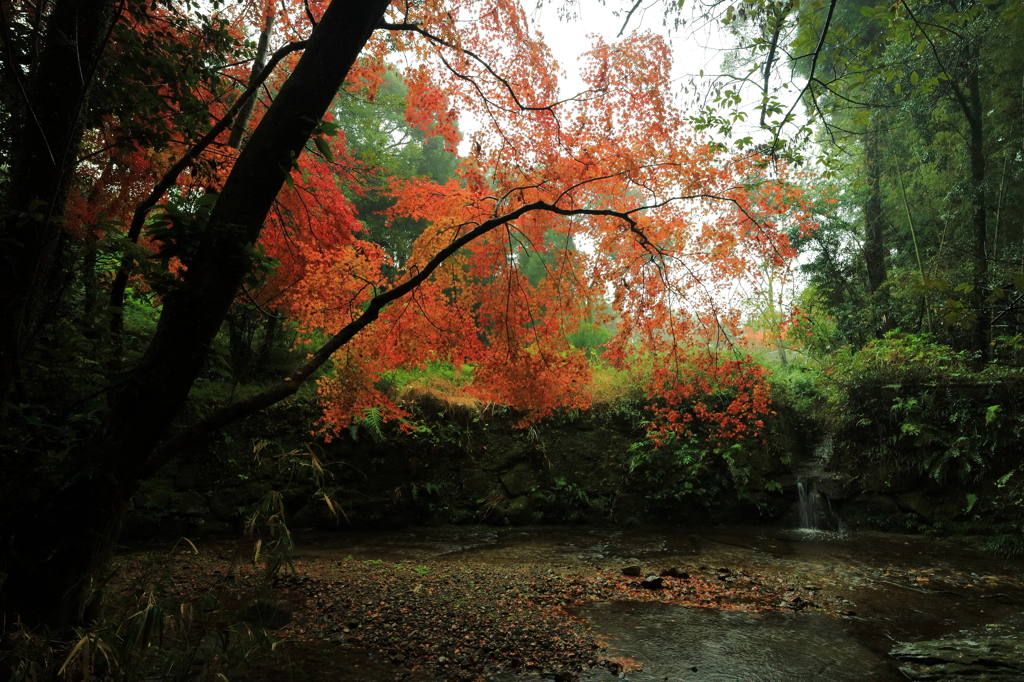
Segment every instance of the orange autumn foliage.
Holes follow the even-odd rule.
[[[402,272],[391,276],[385,251],[368,239],[348,196],[359,195],[367,164],[350,154],[343,134],[321,136],[333,159],[312,145],[299,157],[262,234],[260,249],[279,264],[272,274],[240,297],[294,318],[307,339],[336,331],[360,315],[372,297],[416,275],[445,247],[480,225],[529,205],[535,208],[486,232],[450,257],[410,294],[386,307],[380,317],[335,353],[332,369],[319,382],[328,435],[377,406],[394,418],[405,414],[376,384],[387,372],[439,360],[473,368],[472,396],[518,409],[525,424],[564,408],[584,408],[590,404],[591,365],[585,353],[569,344],[568,336],[584,327],[614,323],[617,332],[604,348],[604,361],[642,376],[661,430],[686,430],[695,420],[714,425],[724,438],[755,437],[770,406],[764,373],[743,351],[741,312],[734,300],[736,283],[786,278],[794,252],[785,232],[814,228],[786,168],[755,156],[721,153],[690,128],[672,96],[671,51],[660,36],[640,32],[615,43],[598,41],[585,57],[586,92],[568,98],[559,90],[560,69],[515,0],[429,0],[394,5],[387,19],[404,30],[377,30],[345,87],[373,99],[387,69],[400,68],[408,89],[407,123],[458,148],[460,118],[474,127],[455,178],[443,184],[420,178],[393,180],[391,218],[411,217],[427,224]],[[143,191],[194,141],[195,133],[168,138],[158,150],[127,144],[96,155],[74,203],[74,225],[86,225],[98,214],[127,216]],[[222,9],[236,40],[260,31],[269,13],[276,16],[274,46],[309,35],[309,17],[304,3],[248,2]],[[176,182],[176,196],[186,204],[219,187],[238,152],[226,145],[227,131]],[[581,248],[556,254],[543,279],[533,285],[519,268],[518,254],[524,247],[543,252],[550,231],[569,236]],[[230,100],[213,86],[195,92],[214,119],[223,115]],[[125,117],[96,134],[95,149],[126,135],[134,122]],[[267,95],[283,81],[294,54],[270,80],[248,126],[253,129],[267,107]],[[184,45],[188,35],[173,36],[173,24],[127,17],[141,34],[158,24]],[[224,68],[224,79],[248,80],[247,64]],[[309,2],[309,14],[318,18],[326,2]],[[725,404],[704,397],[728,394]]]

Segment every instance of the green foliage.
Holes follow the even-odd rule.
[[[410,389],[454,394],[472,383],[474,366],[466,365],[458,367],[447,361],[432,361],[418,367],[394,370],[381,378],[375,387],[397,399]]]
[[[533,287],[537,287],[550,275],[559,272],[559,261],[570,257],[577,249],[571,235],[553,229],[546,231],[543,244],[528,243],[521,240],[518,244],[517,258],[519,271]],[[566,335],[573,347],[586,350],[589,358],[600,357],[602,347],[613,335],[614,327],[603,326],[596,323],[595,316],[591,315],[590,319],[575,330]]]
[[[939,482],[972,482],[990,471],[1003,469],[1013,457],[1024,430],[1024,411],[1018,397],[1024,378],[1019,371],[990,368],[981,372],[973,370],[969,357],[922,336],[894,335],[869,343],[861,350],[848,356],[836,356],[823,370],[826,403],[823,410],[828,427],[835,435],[837,448],[864,461],[863,466],[877,466],[881,461],[898,470],[921,473]]]
[[[610,500],[603,496],[591,495],[577,483],[570,482],[562,478],[556,478],[549,487],[536,487],[531,491],[531,495],[537,508],[550,517],[572,521],[583,521],[597,514],[604,515],[610,510]]]
[[[982,550],[1000,556],[1013,559],[1024,556],[1024,535],[1020,531],[1015,533],[998,535],[986,541],[981,547]]]
[[[361,429],[369,433],[374,442],[381,443],[385,437],[383,430],[384,426],[383,410],[379,407],[373,407],[364,409],[364,416],[353,423],[349,429],[351,436],[354,441],[358,441],[358,436]]]
[[[747,495],[752,473],[747,456],[748,445],[740,442],[725,443],[709,441],[701,437],[672,435],[665,442],[657,443],[650,440],[639,441],[631,446],[626,464],[628,479],[641,479],[649,490],[648,497],[655,502],[671,504],[686,500],[695,500],[710,509],[724,493],[731,492],[741,498]]]
[[[367,165],[361,174],[362,192],[348,192],[347,196],[354,204],[360,221],[365,225],[368,238],[382,246],[391,258],[394,273],[401,268],[411,253],[413,243],[423,230],[426,223],[402,217],[390,219],[383,214],[397,201],[390,193],[392,178],[428,177],[442,184],[453,176],[458,160],[455,154],[445,149],[444,140],[438,136],[429,136],[422,130],[408,124],[405,117],[407,88],[400,75],[393,71],[388,73],[372,101],[361,94],[342,90],[335,103],[334,111],[335,123],[345,135],[346,145],[357,160]]]

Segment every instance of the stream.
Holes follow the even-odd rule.
[[[646,574],[670,566],[701,570],[726,570],[750,575],[770,574],[811,598],[819,596],[849,608],[839,616],[795,608],[756,612],[688,607],[655,602],[600,601],[587,603],[570,611],[599,632],[613,654],[639,662],[644,670],[624,674],[629,680],[858,681],[907,679],[889,653],[897,643],[955,635],[961,629],[991,625],[1020,612],[1024,599],[1024,562],[994,558],[938,539],[870,532],[837,533],[750,527],[627,530],[580,527],[487,528],[480,526],[408,529],[394,532],[311,534],[298,537],[299,558],[312,561],[372,560],[497,565],[523,564],[573,566],[581,570],[610,570],[638,563]],[[605,670],[591,670],[582,679],[596,681],[618,679]],[[505,673],[488,678],[502,682],[537,678]]]

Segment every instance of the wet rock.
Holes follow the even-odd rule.
[[[859,485],[868,492],[875,493],[894,493],[898,494],[920,489],[923,482],[923,476],[917,468],[903,466],[895,462],[880,461],[867,468],[860,474]]]
[[[648,575],[640,584],[640,586],[646,589],[652,590],[663,589],[663,578],[655,575]]]
[[[630,565],[622,568],[622,575],[632,577],[639,577],[642,573],[642,568],[638,565]]]
[[[662,570],[659,576],[665,577],[669,577],[681,579],[689,579],[690,577],[688,573],[677,567],[671,567]]]
[[[905,513],[889,495],[869,493],[859,495],[844,502],[838,513],[848,528],[855,530],[862,529],[900,527],[900,521],[905,518]]]
[[[467,468],[460,471],[459,476],[460,482],[467,498],[471,500],[476,499],[485,499],[493,493],[497,485],[497,481],[495,476],[479,469],[471,469]]]
[[[957,517],[962,510],[963,503],[958,499],[952,500],[949,494],[932,496],[920,491],[913,491],[897,496],[896,501],[900,507],[916,514],[927,521],[933,523],[944,518],[949,519]]]
[[[1013,635],[987,636],[982,632],[979,637],[972,636],[940,640],[930,640],[899,645],[890,654],[907,664],[899,668],[908,678],[916,680],[950,680],[975,679],[993,681],[1019,682],[1024,676],[1024,642],[1020,641]]]
[[[509,520],[512,525],[524,525],[530,523],[532,519],[532,511],[529,500],[526,496],[522,495],[510,501],[505,509],[505,515]]]
[[[291,611],[284,607],[283,603],[265,599],[259,599],[245,606],[239,614],[239,620],[254,626],[272,630],[279,629],[290,623],[293,617]]]
[[[289,526],[297,528],[308,528],[329,529],[338,527],[339,523],[339,519],[332,515],[326,505],[321,501],[305,505],[288,519]]]
[[[269,486],[253,483],[248,485],[238,487],[224,488],[216,491],[209,501],[209,508],[219,521],[229,523],[234,523],[247,511],[249,506],[265,494]]]
[[[541,483],[535,468],[522,461],[501,477],[501,481],[509,496],[515,498],[528,494],[532,489]]]

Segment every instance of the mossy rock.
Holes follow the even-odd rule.
[[[539,473],[535,468],[524,462],[518,464],[501,477],[501,483],[510,497],[518,498],[527,494],[541,483],[541,478]]]

